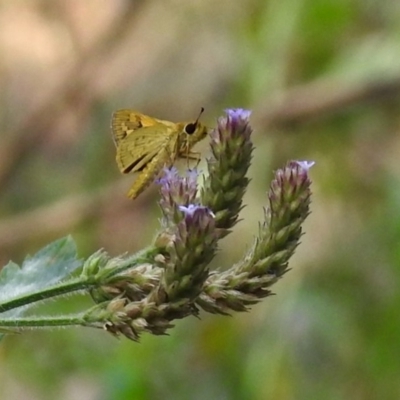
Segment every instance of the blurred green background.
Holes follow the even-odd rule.
[[[226,107],[251,108],[256,148],[243,218],[232,235],[225,239],[213,267],[226,268],[239,259],[255,235],[272,172],[291,159],[317,161],[311,172],[313,183],[312,213],[305,224],[305,235],[290,265],[292,269],[273,289],[277,293],[246,313],[226,317],[205,315],[177,322],[169,337],[143,336],[140,345],[124,339],[118,341],[100,330],[76,329],[29,333],[6,338],[0,345],[0,399],[118,400],[142,399],[400,399],[400,35],[400,2],[392,0],[219,0],[108,1],[104,0],[0,0],[0,260],[2,266],[10,259],[19,262],[49,242],[71,232],[84,258],[103,246],[111,255],[137,251],[150,242],[160,222],[156,187],[150,188],[134,202],[124,197],[133,177],[120,175],[115,162],[115,151],[109,128],[111,112],[119,108],[132,108],[159,118],[175,121],[193,120],[202,105],[206,107],[203,122],[211,126]],[[207,142],[197,146],[207,158]],[[84,307],[85,303],[75,299],[75,307]]]

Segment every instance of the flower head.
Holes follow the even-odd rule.
[[[229,118],[233,121],[242,120],[249,120],[251,113],[251,111],[249,110],[244,109],[240,108],[234,108],[232,109],[226,109],[225,111],[228,117]]]
[[[161,196],[160,204],[166,220],[177,222],[178,212],[177,214],[178,205],[182,205],[185,206],[190,204],[197,203],[197,185],[198,171],[195,169],[186,171],[186,176],[180,176],[176,168],[164,168],[164,175],[157,181],[161,186],[160,190]]]
[[[251,111],[239,108],[235,109],[229,109],[225,110],[226,114],[226,117],[223,117],[218,120],[218,127],[231,132],[232,137],[245,135],[248,139],[252,131],[249,127],[249,122]]]
[[[168,298],[173,299],[177,297],[195,297],[199,294],[208,275],[208,265],[214,256],[216,250],[218,238],[215,231],[215,217],[211,210],[201,205],[190,204],[187,206],[178,206],[179,210],[183,213],[183,217],[177,225],[170,245],[166,250],[169,254],[169,261],[165,267],[163,286]]]
[[[238,214],[242,207],[242,200],[249,181],[246,176],[250,163],[252,155],[253,147],[251,140],[252,129],[249,120],[251,111],[242,109],[228,109],[225,116],[218,119],[217,128],[211,132],[211,142],[212,158],[208,160],[208,166],[209,176],[202,189],[201,196],[202,203],[212,209],[216,216],[216,224],[220,237],[226,236],[235,224],[238,218]]]

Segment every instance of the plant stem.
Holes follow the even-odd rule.
[[[85,315],[82,313],[69,316],[53,317],[30,317],[6,319],[0,319],[0,327],[34,328],[58,327],[61,326],[81,326],[86,325],[85,321],[83,317]]]
[[[55,297],[69,293],[74,292],[81,290],[87,289],[94,284],[93,279],[84,278],[80,277],[66,281],[48,288],[45,288],[39,291],[26,295],[22,295],[11,300],[7,302],[0,304],[0,313],[16,308],[37,302],[46,299]]]

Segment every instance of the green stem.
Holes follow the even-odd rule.
[[[84,278],[78,278],[66,281],[48,288],[45,288],[37,292],[31,293],[27,295],[22,295],[9,301],[0,304],[0,313],[16,308],[37,302],[46,299],[55,297],[69,293],[74,292],[81,290],[87,290],[94,283],[92,279]]]
[[[44,328],[49,327],[72,326],[81,326],[86,325],[84,318],[84,313],[69,316],[55,317],[28,317],[20,318],[4,319],[0,319],[0,328],[5,327],[30,328]]]

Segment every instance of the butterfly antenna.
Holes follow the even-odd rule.
[[[204,111],[204,107],[201,107],[200,113],[199,114],[197,118],[194,123],[194,125],[198,125],[197,124],[201,116]]]

